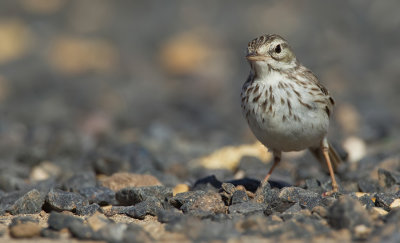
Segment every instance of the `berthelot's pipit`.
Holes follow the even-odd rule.
[[[252,131],[257,139],[273,152],[274,160],[272,167],[262,182],[262,186],[267,182],[272,172],[280,161],[282,152],[303,150],[308,148],[320,162],[326,163],[332,180],[332,191],[325,193],[328,195],[339,190],[334,175],[334,170],[341,161],[338,155],[328,142],[327,137],[329,122],[334,102],[327,89],[321,84],[313,73],[299,62],[285,39],[277,35],[273,34],[261,36],[249,42],[246,57],[251,67],[250,73],[247,80],[242,87],[241,98],[242,111]]]

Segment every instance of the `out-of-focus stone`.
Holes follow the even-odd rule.
[[[112,44],[103,39],[95,38],[79,38],[67,36],[59,37],[52,42],[49,52],[48,61],[53,65],[55,69],[62,73],[71,74],[78,74],[90,71],[101,73],[106,73],[112,71],[117,65],[119,56],[117,51]]]
[[[367,150],[366,145],[364,141],[357,137],[351,136],[353,137],[349,137],[343,142],[343,146],[348,153],[348,160],[351,162],[356,162],[362,159],[366,154]]]
[[[188,185],[184,184],[180,184],[176,185],[173,189],[173,196],[177,195],[175,194],[186,192],[190,190],[188,189],[190,189]]]
[[[134,218],[140,219],[144,219],[146,215],[151,215],[155,216],[157,215],[159,211],[163,210],[163,207],[161,203],[157,198],[151,197],[133,206],[128,210],[125,213],[125,214]]]
[[[2,19],[0,22],[0,41],[1,39],[0,48],[0,65],[17,59],[26,53],[29,49],[31,45],[33,40],[31,31],[27,25],[19,19],[13,18],[8,19]]]
[[[390,171],[385,169],[379,168],[378,171],[378,178],[380,186],[384,187],[385,188],[390,188],[394,185],[396,184],[400,184],[400,172],[394,171]]]
[[[50,178],[54,178],[60,175],[61,171],[62,172],[60,167],[53,163],[49,161],[43,161],[38,165],[32,168],[32,170],[30,174],[30,179],[34,181],[40,181],[45,180]]]
[[[329,209],[328,221],[331,226],[336,229],[344,229],[342,228],[353,229],[358,225],[364,225],[368,227],[372,225],[371,219],[367,212],[363,207],[359,201],[355,199],[348,196],[341,196]]]
[[[97,212],[98,213],[96,213],[87,219],[88,225],[94,230],[92,231],[97,231],[102,228],[105,227],[111,223],[111,221],[105,216],[104,215]]]
[[[250,145],[232,146],[228,146],[220,149],[207,156],[195,160],[202,166],[209,169],[225,169],[234,170],[238,165],[240,161],[243,156],[251,156],[256,157],[265,162],[270,160],[272,157],[271,153],[266,152],[265,148],[261,143],[257,142]]]
[[[49,216],[48,221],[49,228],[53,229],[54,230],[59,231],[63,229],[67,229],[73,224],[77,221],[78,223],[82,223],[83,221],[81,218],[69,215],[63,213],[53,212],[55,211],[51,212]]]
[[[55,0],[50,1],[50,2],[46,0],[20,0],[19,3],[23,8],[25,10],[31,13],[38,14],[52,14],[58,11],[64,5],[66,1],[64,0]]]
[[[144,175],[138,174],[129,173],[123,172],[119,172],[121,173],[115,173],[111,176],[106,178],[103,178],[101,181],[102,186],[107,187],[114,191],[117,191],[127,187],[142,187],[155,186],[162,185],[160,181],[158,179],[151,175],[143,174]]]
[[[336,117],[339,123],[344,130],[346,134],[354,134],[358,132],[360,125],[360,117],[359,113],[354,106],[353,106],[349,104],[343,104],[339,106],[338,106],[335,113],[336,113]]]
[[[84,171],[77,173],[72,176],[66,180],[63,184],[63,189],[67,190],[65,191],[78,192],[81,188],[94,187],[96,184],[96,179],[95,175],[93,171]]]
[[[9,224],[10,235],[15,238],[30,238],[34,237],[39,236],[41,231],[41,227],[38,225],[39,221],[34,219],[30,217],[15,217],[17,218],[13,218],[13,219],[10,225]]]

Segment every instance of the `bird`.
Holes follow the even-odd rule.
[[[260,184],[265,185],[268,181],[273,171],[281,160],[282,152],[297,151],[309,149],[318,160],[327,166],[331,178],[332,190],[325,193],[325,195],[331,195],[338,192],[338,185],[335,178],[334,172],[342,161],[338,154],[328,141],[327,135],[331,116],[335,102],[328,91],[311,71],[300,63],[286,40],[278,34],[266,34],[252,40],[248,44],[246,58],[250,65],[250,72],[241,90],[241,104],[242,112],[254,136],[269,150],[273,152],[273,163],[266,176]]]

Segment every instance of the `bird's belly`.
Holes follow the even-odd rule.
[[[279,108],[273,113],[260,112],[260,109],[255,109],[255,112],[249,115],[248,120],[250,127],[252,131],[259,141],[263,143],[268,149],[283,151],[297,151],[312,147],[319,146],[324,136],[326,135],[329,124],[329,119],[325,116],[321,116],[321,112],[305,110],[298,110],[290,116],[285,117],[285,119],[281,118],[283,117]]]

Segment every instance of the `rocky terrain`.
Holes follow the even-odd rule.
[[[400,61],[399,4],[395,1],[362,1],[346,3],[311,1],[258,1],[234,3],[230,1],[170,1],[166,2],[87,0],[17,0],[0,2],[0,242],[75,242],[87,241],[124,242],[277,242],[334,242],[339,241],[400,242],[400,130],[399,93]],[[341,192],[328,197],[323,194],[331,188],[330,178],[324,168],[306,151],[285,153],[267,186],[260,187],[260,181],[271,167],[271,154],[255,140],[241,114],[239,94],[250,68],[243,58],[248,41],[264,33],[278,33],[288,40],[301,62],[315,72],[323,84],[329,89],[336,101],[329,137],[345,161],[336,174]]]

